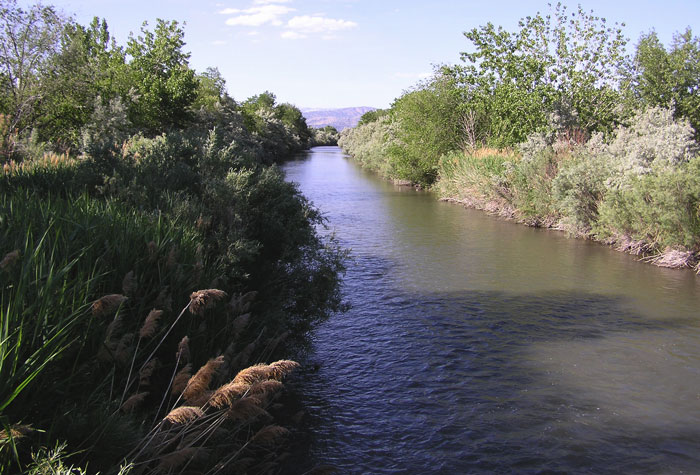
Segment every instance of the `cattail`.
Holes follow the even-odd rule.
[[[139,372],[139,384],[143,386],[148,386],[150,383],[150,379],[153,373],[158,367],[158,359],[154,358],[144,365]]]
[[[226,413],[227,418],[234,422],[242,423],[260,418],[268,420],[272,420],[272,418],[268,412],[259,406],[260,401],[256,398],[246,397],[241,399],[237,400],[232,403],[230,408]]]
[[[4,269],[9,267],[15,263],[19,259],[20,255],[20,250],[16,249],[6,254],[0,263],[0,269]]]
[[[226,406],[230,407],[233,402],[241,397],[251,387],[246,384],[230,382],[217,389],[208,401],[209,405],[217,409],[221,409]]]
[[[190,295],[190,305],[189,309],[192,314],[199,315],[203,315],[204,310],[211,307],[215,302],[224,298],[227,296],[226,292],[216,289],[208,289],[204,290],[201,290],[194,292]]]
[[[137,280],[133,270],[127,273],[124,277],[122,283],[122,289],[125,295],[129,295],[129,296],[133,295],[137,288]]]
[[[92,314],[95,316],[102,316],[111,313],[115,311],[128,299],[126,296],[119,294],[110,294],[102,297],[96,301],[92,305]]]
[[[176,358],[179,363],[186,363],[190,361],[189,336],[183,337],[178,346],[178,350],[176,354]]]
[[[222,355],[214,359],[211,359],[203,366],[196,373],[189,381],[183,393],[183,398],[189,402],[201,399],[204,392],[208,389],[212,379],[218,368],[224,364],[224,359]]]
[[[247,313],[240,316],[233,320],[232,325],[234,336],[236,339],[240,334],[247,326],[249,322],[250,318],[250,313]]]
[[[140,338],[150,338],[154,336],[158,329],[158,322],[164,311],[160,310],[152,309],[147,316],[145,320],[143,325],[140,330],[139,335]]]
[[[269,425],[259,430],[251,439],[251,443],[264,446],[269,446],[274,445],[275,442],[281,438],[286,436],[290,433],[288,430],[280,426],[276,425]]]
[[[163,419],[173,424],[186,424],[195,420],[203,416],[204,412],[200,408],[196,407],[188,406],[182,406],[172,410],[172,411]]]
[[[270,378],[278,380],[282,379],[296,369],[300,367],[300,364],[294,361],[290,360],[280,360],[269,365],[270,369]]]
[[[129,413],[134,411],[140,406],[143,401],[149,394],[149,392],[142,392],[133,395],[126,400],[123,404],[120,409],[122,412]]]
[[[270,366],[263,364],[259,364],[247,368],[240,371],[236,376],[233,381],[235,383],[242,383],[253,384],[259,381],[265,380],[270,378]]]
[[[180,395],[184,390],[187,386],[188,382],[192,376],[191,373],[191,366],[192,365],[188,364],[180,370],[176,375],[173,380],[171,391],[171,395]]]

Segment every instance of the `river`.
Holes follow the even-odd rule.
[[[530,228],[437,200],[429,193],[392,185],[354,165],[337,147],[318,147],[283,166],[287,179],[298,183],[302,191],[327,217],[329,229],[352,254],[344,280],[344,295],[351,308],[320,325],[314,336],[299,387],[306,412],[303,423],[306,434],[304,461],[294,466],[300,471],[317,464],[332,464],[342,473],[457,473],[492,472],[697,473],[700,467],[700,279],[691,272],[657,268],[595,243],[570,238],[559,232]]]

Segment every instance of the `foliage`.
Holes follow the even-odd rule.
[[[312,136],[311,139],[311,145],[318,146],[322,146],[337,145],[340,137],[340,133],[338,131],[335,127],[329,125],[322,128],[312,128],[311,131]]]
[[[620,82],[626,41],[618,24],[608,28],[605,20],[579,8],[577,12],[569,14],[566,7],[558,3],[551,14],[544,16],[540,13],[520,20],[518,31],[512,33],[491,24],[465,32],[465,37],[474,44],[474,52],[462,52],[462,59],[469,65],[452,69],[467,91],[468,99],[466,106],[484,119],[483,127],[490,143],[500,146],[522,143],[531,133],[546,131],[550,125],[550,116],[564,107],[568,114],[576,117],[576,123],[572,125],[586,131],[610,131],[619,120],[615,109],[620,97],[614,86]]]
[[[193,70],[188,67],[189,54],[182,51],[184,44],[184,32],[175,21],[165,21],[158,18],[154,33],[147,29],[147,23],[143,24],[139,37],[130,36],[126,50],[131,59],[128,66],[132,82],[138,95],[130,111],[130,120],[138,126],[155,133],[160,132],[170,127],[180,127],[186,125],[190,117],[189,108],[196,100],[198,83]]]
[[[684,33],[674,35],[673,42],[668,50],[661,44],[656,33],[652,32],[641,37],[637,46],[634,62],[628,76],[637,99],[646,106],[654,106],[673,109],[676,118],[686,118],[697,133],[700,128],[700,38],[692,36],[692,31],[689,27]]]
[[[354,160],[367,169],[380,173],[384,177],[395,178],[389,158],[389,149],[395,142],[395,124],[389,116],[385,116],[377,120],[354,128],[342,130],[338,143],[341,148],[353,156]]]
[[[635,240],[644,241],[660,252],[666,248],[698,250],[700,245],[700,157],[695,156],[690,162],[659,170],[654,173],[632,177],[626,187],[610,189],[600,206],[600,219],[595,229],[602,237],[613,236],[628,236]]]
[[[41,77],[50,71],[50,61],[60,48],[60,38],[65,20],[54,7],[38,5],[33,5],[26,10],[18,6],[16,0],[3,0],[0,4],[0,85],[2,89],[1,112],[9,117],[8,131],[16,131],[21,134],[31,127],[38,114],[38,108],[45,94],[41,89]],[[11,152],[5,149],[3,152],[6,156]]]
[[[439,75],[421,87],[400,97],[392,106],[392,115],[396,124],[395,131],[396,140],[388,151],[394,177],[425,186],[432,184],[436,177],[439,157],[459,146],[459,124],[458,117],[459,91],[452,87],[448,78]]]

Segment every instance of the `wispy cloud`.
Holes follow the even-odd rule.
[[[258,5],[262,5],[278,3],[291,3],[291,0],[254,0],[253,4]]]
[[[287,29],[301,33],[326,33],[355,28],[359,25],[352,21],[337,19],[333,19],[320,16],[315,16],[304,15],[294,17],[287,22]]]
[[[287,6],[271,4],[245,9],[226,8],[220,11],[219,14],[230,15],[236,15],[226,20],[226,24],[230,26],[250,26],[255,27],[270,24],[276,26],[280,26],[284,23],[281,18],[288,13],[295,11],[295,9]]]
[[[307,35],[302,34],[295,31],[285,31],[279,36],[284,39],[296,40],[297,39],[303,39],[307,38]]]
[[[211,42],[211,45],[218,46],[226,45],[227,43],[226,41],[222,40],[215,40]]]

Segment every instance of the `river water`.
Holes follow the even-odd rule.
[[[306,367],[310,368],[300,376],[306,438],[303,461],[295,462],[294,471],[320,464],[334,465],[341,473],[470,473],[489,472],[700,473],[700,279],[691,272],[656,268],[595,243],[569,238],[558,232],[529,228],[437,200],[431,194],[393,185],[359,168],[336,147],[318,147],[283,167],[288,180],[299,183],[302,192],[327,216],[329,228],[352,255],[345,278],[344,295],[351,310],[334,316],[315,331]]]

